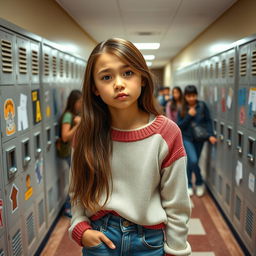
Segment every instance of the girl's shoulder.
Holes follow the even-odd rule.
[[[157,116],[163,120],[163,121],[161,125],[161,130],[165,135],[170,133],[173,134],[174,134],[180,131],[180,129],[176,123],[170,119],[163,115],[161,115]]]

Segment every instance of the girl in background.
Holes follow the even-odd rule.
[[[177,123],[178,110],[182,108],[183,96],[182,91],[180,87],[177,86],[172,89],[172,97],[168,102],[166,106],[166,110],[165,112],[167,117],[176,123]]]
[[[81,118],[80,116],[82,104],[82,95],[81,91],[77,90],[72,90],[68,97],[66,107],[62,115],[61,115],[59,123],[60,123],[60,138],[56,141],[57,154],[60,158],[64,159],[70,167],[71,155],[71,142],[73,138],[75,132],[80,122]],[[64,213],[67,217],[71,217],[71,206],[69,197],[68,197],[65,203],[64,209]]]
[[[202,177],[201,172],[199,165],[199,161],[204,142],[200,141],[196,141],[193,134],[193,129],[192,127],[193,123],[197,125],[201,125],[206,127],[209,135],[208,140],[211,144],[215,144],[217,140],[213,133],[212,121],[210,115],[207,105],[202,101],[198,101],[198,95],[197,88],[193,85],[189,85],[185,87],[184,94],[184,101],[182,109],[178,113],[178,119],[177,123],[181,129],[182,132],[184,145],[187,153],[188,161],[187,170],[189,195],[191,196],[194,194],[192,180],[192,173],[195,172],[196,182],[196,195],[200,197],[204,194],[204,190],[205,190]]]
[[[110,39],[97,45],[89,57],[86,69],[83,90],[83,104],[81,122],[75,134],[74,147],[72,160],[70,193],[72,197],[72,218],[69,230],[71,238],[83,247],[83,256],[111,255],[115,256],[126,255],[140,256],[189,255],[191,251],[187,238],[188,229],[187,224],[190,214],[190,201],[187,190],[186,165],[186,155],[183,147],[181,133],[176,124],[165,117],[158,114],[154,104],[152,77],[141,53],[131,42],[121,39]]]

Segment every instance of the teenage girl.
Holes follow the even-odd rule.
[[[180,130],[175,123],[163,116],[159,115],[154,105],[153,86],[152,78],[142,54],[131,42],[121,39],[110,39],[97,45],[89,57],[86,69],[82,94],[83,98],[83,106],[80,124],[75,135],[72,165],[70,192],[72,196],[72,218],[69,230],[71,238],[83,247],[83,255],[91,256],[104,255],[123,256],[127,255],[138,256],[189,255],[191,251],[187,238],[188,228],[187,224],[190,216],[190,203],[187,188],[186,165],[186,154],[184,149]]]
[[[80,115],[82,104],[82,94],[80,90],[72,90],[69,95],[67,100],[67,104],[65,109],[62,115],[61,115],[59,123],[60,123],[60,137],[56,143],[57,151],[58,156],[66,161],[70,168],[71,154],[71,142],[75,132],[79,124],[81,119]],[[67,217],[71,217],[71,206],[69,197],[68,197],[65,203],[64,209],[64,213]]]
[[[172,97],[168,102],[166,106],[166,116],[170,119],[176,123],[177,123],[177,120],[178,110],[181,109],[183,100],[183,96],[182,91],[180,87],[177,86],[172,89]]]
[[[216,144],[217,140],[213,133],[212,121],[211,119],[209,110],[206,104],[202,101],[198,101],[198,95],[197,88],[193,85],[187,85],[184,90],[184,100],[182,108],[178,113],[178,119],[177,123],[182,131],[184,145],[187,153],[188,159],[187,171],[188,181],[188,188],[189,194],[191,197],[194,193],[192,181],[192,174],[194,171],[196,180],[195,182],[196,188],[195,186],[196,195],[199,197],[203,196],[205,189],[201,172],[199,165],[199,161],[203,146],[204,142],[195,140],[193,135],[192,128],[193,123],[200,125],[205,126],[208,132],[209,136],[208,141],[212,144]]]

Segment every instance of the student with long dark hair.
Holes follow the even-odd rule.
[[[166,110],[165,112],[167,117],[176,123],[177,122],[178,110],[182,108],[183,96],[183,95],[182,91],[180,87],[176,86],[177,87],[173,87],[172,91],[172,95],[171,99],[168,102],[166,106]]]
[[[81,122],[75,134],[71,173],[72,217],[71,226],[69,230],[71,238],[83,247],[83,256],[110,255],[119,256],[124,254],[138,256],[190,255],[191,250],[187,238],[188,229],[187,225],[190,214],[190,201],[187,189],[186,166],[186,157],[180,130],[174,122],[159,114],[155,107],[153,94],[154,88],[152,77],[141,52],[130,42],[126,40],[113,38],[100,43],[95,47],[90,56],[87,63],[83,88],[83,104]]]
[[[204,190],[205,190],[202,177],[201,172],[199,165],[199,161],[202,149],[205,141],[208,141],[212,144],[215,144],[217,140],[216,139],[213,134],[212,122],[208,108],[204,101],[198,101],[198,95],[197,88],[193,85],[189,85],[185,87],[184,94],[184,100],[183,105],[181,110],[178,114],[178,120],[177,125],[181,128],[183,139],[184,144],[187,154],[188,161],[187,168],[187,172],[189,191],[189,195],[192,196],[194,192],[193,190],[192,177],[192,173],[195,172],[196,182],[196,195],[200,197],[204,194]],[[200,126],[204,128],[208,135],[206,137],[204,142],[195,137],[194,126]]]
[[[59,120],[60,132],[60,137],[57,141],[56,143],[57,153],[58,157],[59,157],[65,160],[69,166],[70,168],[71,160],[71,142],[75,133],[76,130],[80,122],[81,118],[80,116],[82,104],[82,94],[80,90],[72,90],[69,95],[67,101],[66,107]],[[71,217],[71,209],[70,198],[68,197],[65,203],[64,209],[64,213],[67,217]]]

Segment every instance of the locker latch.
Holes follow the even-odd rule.
[[[227,137],[228,137],[226,141],[228,146],[231,147],[232,145],[232,127],[229,126],[227,129]]]
[[[252,163],[254,162],[254,158],[256,157],[254,157],[255,151],[255,139],[251,137],[248,137],[248,152],[247,156],[248,160]]]
[[[6,154],[7,158],[7,166],[8,178],[10,179],[17,173],[16,158],[15,153],[16,155],[15,148],[13,148],[8,150],[7,150]]]
[[[239,154],[242,154],[243,150],[243,133],[242,132],[238,132],[237,134],[238,136],[238,140],[237,149]]]
[[[221,141],[224,141],[224,123],[221,123],[220,126],[220,133],[219,137]]]

